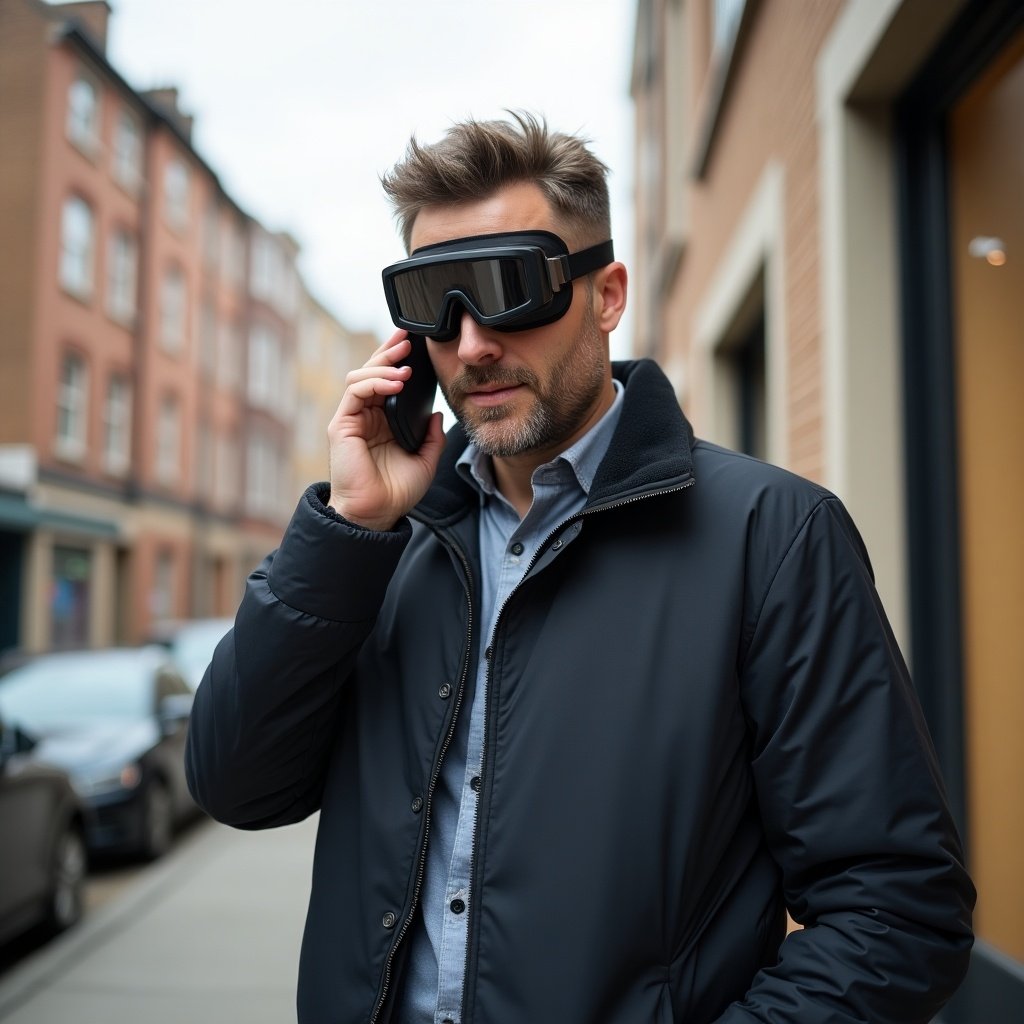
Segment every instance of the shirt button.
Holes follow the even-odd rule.
[[[418,813],[422,810],[423,804],[423,800],[420,796],[416,796],[412,801],[411,805],[411,809],[414,813]]]
[[[522,555],[524,549],[524,545],[520,542],[515,542],[511,547],[511,553],[517,556]]]
[[[479,793],[481,788],[481,779],[479,775],[472,777],[470,782],[470,786],[474,792]]]
[[[446,699],[450,696],[452,689],[451,685],[448,683],[443,683],[438,690],[438,696],[442,699]]]
[[[397,918],[395,914],[389,911],[390,912],[385,913],[382,919],[382,923],[385,928],[391,930],[397,922]]]
[[[455,914],[462,914],[466,908],[465,902],[461,898],[456,898],[451,901],[450,906],[451,911]]]

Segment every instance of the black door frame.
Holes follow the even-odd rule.
[[[932,731],[958,825],[967,842],[970,809],[966,800],[958,471],[956,376],[949,205],[947,117],[952,107],[1024,23],[1024,6],[1017,0],[971,0],[897,104],[895,123],[900,226],[900,262],[902,313],[911,648],[915,680]],[[1024,1008],[1024,968],[982,942],[978,942],[966,982],[942,1017],[950,1024],[969,1024],[1006,1019],[1007,1008]]]

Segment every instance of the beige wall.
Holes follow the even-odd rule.
[[[1024,537],[1020,524],[1024,501],[1024,404],[1021,400],[1024,360],[1021,297],[1024,293],[1024,209],[1021,196],[1024,167],[1024,31],[954,109],[950,129],[950,169],[959,446],[963,632],[971,867],[979,892],[976,922],[979,936],[1024,963],[1024,876],[1021,872],[1021,851],[1024,847],[1024,805],[1020,793],[1024,772],[1024,652],[1019,635],[1024,616]],[[995,236],[1003,242],[1006,264],[995,266],[969,251],[973,239]]]

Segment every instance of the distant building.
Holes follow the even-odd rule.
[[[109,644],[144,640],[161,620],[233,612],[247,571],[276,543],[298,496],[293,473],[298,371],[297,336],[305,292],[296,269],[298,245],[288,234],[269,232],[235,203],[191,143],[191,119],[178,109],[176,90],[134,91],[104,56],[109,5],[101,0],[53,6],[32,0],[0,0],[0,450],[0,649]]]
[[[327,427],[339,405],[347,373],[364,364],[380,342],[372,333],[350,331],[308,291],[303,290],[299,334],[299,351],[297,388],[298,398],[292,468],[293,476],[292,495],[313,483],[327,479],[328,471]]]
[[[1024,649],[1017,634],[1024,617],[1024,401],[1024,191],[1024,4],[1008,0],[638,0],[632,86],[637,118],[635,315],[638,354],[655,355],[665,365],[698,433],[825,482],[850,506],[871,551],[878,587],[921,694],[980,892],[977,945],[969,980],[942,1020],[950,1022],[1002,1021],[1024,1017],[1024,802],[1019,798],[1024,779]]]

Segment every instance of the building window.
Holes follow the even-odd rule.
[[[89,643],[91,557],[89,550],[55,545],[53,549],[50,595],[51,643],[54,649],[83,648]]]
[[[126,377],[122,375],[114,375],[109,378],[104,409],[104,466],[108,473],[120,476],[128,471],[130,460],[131,403],[131,387]]]
[[[196,456],[196,489],[199,496],[204,502],[213,499],[215,448],[213,432],[208,422],[201,421],[198,426],[198,442]]]
[[[84,359],[76,353],[67,353],[63,359],[57,397],[58,409],[56,447],[58,456],[77,461],[84,457],[87,441],[88,373]]]
[[[238,329],[228,321],[222,320],[219,325],[217,333],[217,346],[218,350],[216,360],[218,385],[226,391],[237,391],[241,380],[240,366],[241,358],[241,348]]]
[[[189,172],[185,162],[174,157],[166,166],[164,178],[164,202],[166,218],[173,227],[181,231],[187,228],[189,208]]]
[[[68,92],[68,103],[66,127],[67,137],[78,147],[91,157],[97,151],[99,143],[99,100],[97,88],[93,82],[81,73],[72,83]]]
[[[59,271],[60,283],[69,292],[82,299],[88,299],[92,296],[95,246],[95,232],[94,215],[90,206],[80,196],[71,196],[65,200],[62,212],[61,233],[61,253]]]
[[[271,411],[275,409],[277,402],[277,392],[281,384],[280,375],[281,369],[280,345],[276,332],[264,325],[255,325],[252,329],[250,337],[248,368],[248,399],[253,406]]]
[[[237,286],[243,285],[245,278],[245,242],[242,230],[236,223],[232,222],[225,227],[220,236],[221,244],[220,267],[230,283]]]
[[[319,331],[319,322],[316,314],[312,309],[308,309],[302,316],[299,323],[298,342],[300,356],[304,365],[311,368],[320,362]]]
[[[200,308],[198,338],[200,367],[205,377],[214,381],[216,374],[217,348],[218,343],[217,330],[217,315],[213,302],[208,298],[202,301]]]
[[[135,193],[141,184],[142,174],[142,138],[138,122],[133,114],[125,108],[121,108],[114,129],[112,161],[112,170],[115,180],[129,192]]]
[[[720,409],[716,418],[718,439],[727,446],[762,460],[768,459],[768,407],[766,373],[766,331],[763,274],[759,276],[737,316],[736,320],[715,351],[715,373],[714,388]]]
[[[250,279],[250,292],[253,297],[269,303],[273,301],[276,280],[280,277],[280,254],[276,245],[270,237],[259,230],[253,237],[252,248],[252,261]]]
[[[203,252],[204,262],[207,268],[215,272],[217,271],[220,257],[221,244],[220,239],[221,230],[220,225],[220,213],[216,203],[212,202],[207,206],[203,221]]]
[[[172,266],[165,271],[161,287],[160,338],[162,347],[168,352],[177,353],[184,347],[185,335],[187,298],[185,276],[180,267]]]
[[[238,492],[240,476],[239,455],[239,444],[232,436],[219,435],[215,444],[214,497],[217,507],[222,510],[232,510],[237,504],[240,496]]]
[[[766,370],[765,345],[765,324],[762,316],[730,354],[734,369],[737,394],[737,433],[741,450],[761,460],[767,459]]]
[[[256,430],[249,435],[247,443],[246,482],[246,506],[255,516],[273,517],[276,513],[281,490],[279,483],[282,477],[282,466],[280,456],[273,438],[263,431]]]
[[[175,564],[174,553],[169,550],[163,550],[158,553],[155,566],[153,589],[151,595],[150,608],[153,618],[158,622],[173,618],[176,604],[175,583]]]
[[[111,317],[126,325],[131,325],[134,320],[136,310],[137,248],[134,238],[128,233],[122,230],[115,230],[110,239],[108,254],[107,281],[107,310]]]
[[[320,410],[310,397],[299,405],[297,428],[297,436],[299,451],[303,457],[310,459],[323,455],[327,448],[325,420]]]
[[[158,413],[157,432],[156,475],[159,482],[167,487],[179,483],[181,467],[181,416],[179,403],[175,397],[168,395],[162,399]]]

